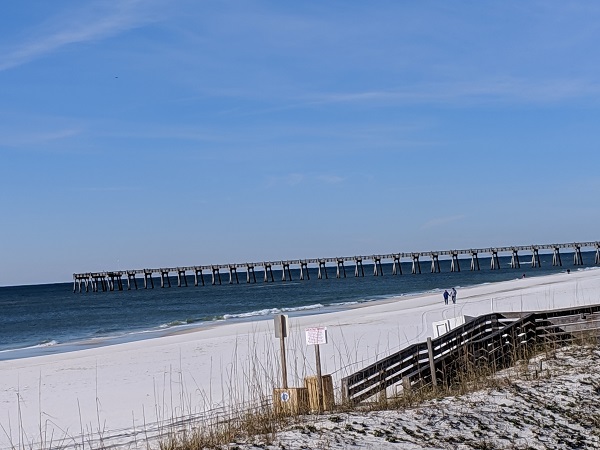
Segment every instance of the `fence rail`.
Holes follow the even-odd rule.
[[[465,370],[486,367],[493,371],[508,367],[524,357],[537,346],[549,343],[570,342],[582,333],[592,333],[600,336],[600,304],[582,307],[529,313],[523,315],[494,313],[480,316],[435,339],[429,339],[425,342],[414,344],[380,360],[342,379],[342,398],[347,403],[360,403],[401,382],[406,389],[442,384],[451,385]]]

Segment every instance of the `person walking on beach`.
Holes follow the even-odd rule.
[[[451,290],[451,298],[454,305],[456,303],[456,299],[457,293],[456,289],[453,287]]]
[[[447,306],[448,304],[448,302],[449,294],[447,290],[445,290],[443,294],[444,301]]]

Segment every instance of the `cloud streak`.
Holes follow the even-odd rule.
[[[438,228],[454,222],[460,221],[464,219],[466,215],[456,215],[452,216],[437,218],[433,219],[423,224],[421,228],[423,229],[434,228]]]
[[[377,90],[358,92],[324,93],[314,95],[305,105],[312,105],[342,103],[404,103],[408,104],[423,103],[440,103],[521,102],[548,103],[583,98],[588,96],[597,97],[600,92],[600,84],[582,79],[535,80],[505,78],[507,79],[482,79],[469,82],[435,82],[417,85],[402,89]]]
[[[50,54],[65,46],[104,39],[143,25],[155,20],[154,14],[149,14],[148,10],[143,11],[137,6],[143,3],[138,0],[126,0],[112,3],[110,7],[101,9],[91,7],[85,10],[81,9],[66,16],[56,18],[51,22],[31,31],[33,37],[16,45],[12,48],[0,50],[0,71],[9,70]]]

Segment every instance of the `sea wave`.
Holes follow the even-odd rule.
[[[37,344],[30,346],[17,348],[2,350],[0,350],[0,353],[10,352],[18,350],[26,350],[40,348],[44,348],[54,346],[59,344],[59,342],[55,340],[52,340],[48,339],[50,340],[45,340]]]
[[[273,315],[288,312],[294,312],[310,310],[319,309],[325,306],[322,304],[318,303],[316,304],[308,305],[296,307],[273,308],[269,308],[247,312],[248,313],[230,314],[226,314],[222,317],[225,319],[230,319],[245,318],[259,316]]]

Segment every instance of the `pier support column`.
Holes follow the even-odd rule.
[[[452,251],[451,258],[451,266],[450,271],[453,272],[460,272],[460,265],[459,261],[458,254],[456,251]]]
[[[412,256],[412,271],[411,269],[412,274],[421,274],[421,267],[419,259],[419,254],[417,253],[413,253]]]
[[[322,279],[324,273],[325,279],[328,279],[328,276],[326,268],[326,262],[323,260],[319,260],[318,279]]]
[[[247,264],[247,283],[250,283],[252,280],[255,284],[256,282],[256,280],[255,269],[253,265]]]
[[[152,275],[152,271],[144,271],[144,288],[147,289],[149,285],[150,287],[150,288],[154,289],[154,285]]]
[[[520,268],[520,263],[518,255],[518,250],[513,248],[512,250],[512,254],[510,266],[512,268]]]
[[[595,260],[594,264],[600,264],[600,243],[596,243],[596,247]],[[87,291],[87,283],[86,285],[86,293]]]
[[[222,283],[220,271],[219,267],[215,266],[211,266],[212,274],[212,285],[216,285],[217,279],[220,286]]]
[[[199,267],[196,267],[194,270],[194,285],[197,286],[198,286],[198,275],[200,275],[200,279],[203,287],[204,285],[205,287],[205,283],[203,275],[203,269]]]
[[[373,259],[374,265],[374,276],[379,276],[379,275],[383,276],[384,275],[382,266],[381,259],[380,257],[375,257],[374,255]]]
[[[128,285],[127,289],[130,290],[132,290],[131,289],[132,281],[136,291],[138,289],[137,282],[135,275],[135,272],[127,272],[127,285]]]
[[[233,279],[235,276],[235,280],[236,284],[239,284],[239,280],[237,271],[237,267],[234,265],[229,265],[228,269],[229,273],[229,284],[233,284]]]
[[[338,258],[337,261],[337,267],[336,274],[336,278],[341,278],[342,273],[343,274],[343,278],[346,278],[346,273],[345,269],[344,260],[340,258]]]
[[[98,278],[96,276],[92,276],[92,292],[98,292]]]
[[[364,277],[364,269],[362,261],[362,258],[355,258],[355,277],[360,277],[358,276]]]
[[[288,281],[286,280],[292,281],[292,277],[289,262],[283,262],[282,260],[282,281]]]
[[[265,283],[269,281],[269,276],[270,274],[271,282],[274,282],[274,278],[272,269],[272,265],[269,263],[265,263],[264,266],[264,281]]]
[[[306,273],[306,279],[309,280],[310,278],[309,274],[308,265],[306,261],[300,261],[300,280],[304,280],[304,276]]]
[[[399,274],[402,275],[401,259],[399,254],[395,254],[394,256],[393,254],[393,263],[392,274],[395,275]]]
[[[582,256],[581,251],[581,246],[578,244],[576,244],[574,248],[574,264],[575,266],[580,265],[584,265]]]
[[[474,251],[471,251],[471,261],[470,270],[472,271],[476,270],[478,271],[480,270],[480,266],[478,257],[478,253]]]
[[[539,252],[538,248],[534,247],[532,247],[532,255],[531,266],[532,268],[541,267],[540,257],[539,256]]]
[[[491,257],[491,261],[490,266],[491,264],[491,270],[499,270],[500,268],[500,264],[497,250],[494,249],[490,252],[492,253]]]
[[[108,287],[109,291],[114,291],[114,280],[115,282],[114,274],[108,274],[107,278],[108,280]]]
[[[169,275],[169,272],[165,270],[161,270],[161,288],[167,287],[170,288],[171,286]]]
[[[179,269],[177,270],[178,276],[178,287],[188,287],[187,279],[186,274],[184,269]]]
[[[553,258],[552,265],[554,266],[558,266],[562,267],[562,263],[560,253],[559,247],[555,246],[553,250]]]
[[[306,279],[309,280],[310,280],[310,275],[308,272],[308,263],[305,261],[300,261],[300,279],[303,280],[304,280],[304,275],[306,272]]]
[[[100,279],[102,286],[102,288],[103,292],[109,291],[108,290],[108,282],[105,276],[103,274]]]
[[[431,256],[431,273],[439,273],[441,272],[440,268],[439,257],[437,253],[431,253],[430,258]]]
[[[85,288],[85,292],[88,293],[89,291],[89,286],[91,282],[91,279],[87,277],[84,280]]]

